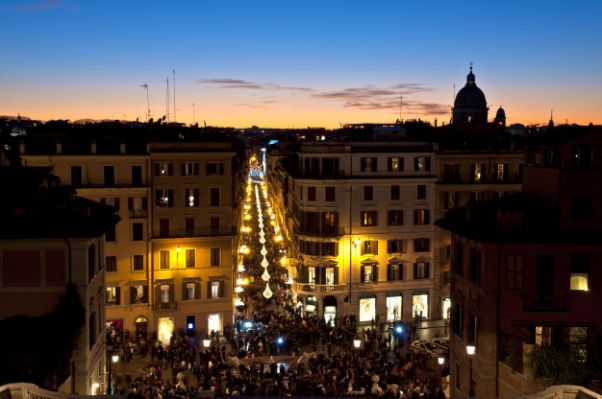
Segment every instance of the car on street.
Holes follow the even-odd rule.
[[[424,353],[432,357],[443,355],[447,352],[443,349],[436,347],[431,343],[419,340],[415,340],[410,345],[410,350],[415,353]]]
[[[444,350],[449,351],[449,338],[445,337],[438,337],[440,338],[435,338],[431,341],[432,345],[436,347]]]

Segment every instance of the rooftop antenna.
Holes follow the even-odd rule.
[[[146,82],[139,86],[143,88],[146,90],[147,102],[147,122],[149,122],[150,118],[150,109],[149,96],[148,85]]]
[[[175,73],[175,69],[172,69],[173,77],[173,117],[175,123],[176,121],[176,84]]]
[[[195,107],[195,103],[191,103],[193,111],[193,124],[196,124],[196,116]]]
[[[400,100],[399,117],[399,121],[401,124],[402,120],[402,110],[403,100],[403,96],[400,96]]]
[[[165,115],[166,121],[169,121],[170,119],[170,98],[169,81],[169,77],[167,77],[166,82],[166,111]]]

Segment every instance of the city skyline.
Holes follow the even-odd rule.
[[[557,123],[600,124],[602,56],[597,51],[602,34],[598,21],[602,6],[592,1],[578,3],[511,2],[478,4],[433,2],[428,5],[386,2],[370,5],[360,2],[309,2],[284,4],[231,2],[224,4],[179,3],[171,8],[165,3],[147,4],[143,2],[95,4],[68,0],[4,1],[0,7],[0,13],[5,19],[4,63],[0,64],[0,114],[25,116],[37,119],[146,119],[147,102],[142,83],[149,85],[151,115],[155,120],[165,114],[166,79],[176,72],[176,115],[179,122],[240,127],[255,125],[285,128],[316,126],[333,128],[345,123],[393,122],[400,116],[400,99],[403,95],[402,118],[449,122],[454,93],[464,86],[470,62],[474,63],[476,82],[486,95],[490,121],[500,105],[505,108],[509,123],[546,124],[553,109]],[[173,90],[169,101],[173,108]]]

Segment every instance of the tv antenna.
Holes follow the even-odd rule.
[[[175,123],[176,121],[176,84],[175,73],[175,69],[172,69],[173,79],[173,117]]]
[[[149,122],[150,118],[150,109],[149,96],[149,92],[148,88],[149,88],[147,83],[143,83],[143,84],[139,86],[143,88],[146,90],[147,102],[147,122]]]
[[[170,119],[170,96],[169,81],[169,77],[167,77],[166,80],[166,108],[165,119],[168,123]]]
[[[400,100],[399,115],[399,121],[401,124],[402,120],[402,112],[403,100],[403,96],[400,96]]]

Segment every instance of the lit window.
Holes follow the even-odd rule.
[[[476,182],[480,182],[482,179],[482,172],[483,174],[482,165],[480,164],[473,164],[472,167],[472,173],[473,181]]]
[[[368,282],[372,282],[373,276],[373,266],[369,265],[362,266],[363,268],[363,273],[362,282],[366,283]]]
[[[166,284],[160,286],[160,302],[163,303],[169,303],[170,301],[170,285]]]
[[[401,319],[402,313],[402,296],[389,296],[386,298],[387,318],[387,322],[393,322]]]
[[[197,298],[196,294],[197,288],[197,284],[193,282],[190,282],[185,284],[185,290],[186,294],[185,299],[189,300],[191,299],[195,299]]]
[[[362,322],[371,321],[375,320],[376,315],[375,308],[375,298],[360,298],[359,305],[359,321]]]
[[[552,327],[535,326],[535,345],[541,346],[546,345],[551,345],[552,329]]]
[[[308,283],[313,284],[315,284],[316,280],[316,268],[314,267],[309,267],[307,268],[308,274]]]
[[[335,284],[335,269],[333,268],[326,268],[326,271],[325,276],[326,280],[325,283],[328,284]]]
[[[570,290],[577,291],[588,291],[589,287],[588,281],[589,269],[589,255],[571,255],[570,276]]]
[[[573,360],[582,363],[587,360],[587,350],[588,328],[584,326],[577,326],[573,327],[569,327],[569,345],[570,355]]]
[[[216,298],[220,297],[220,281],[211,281],[210,284],[210,298]]]

